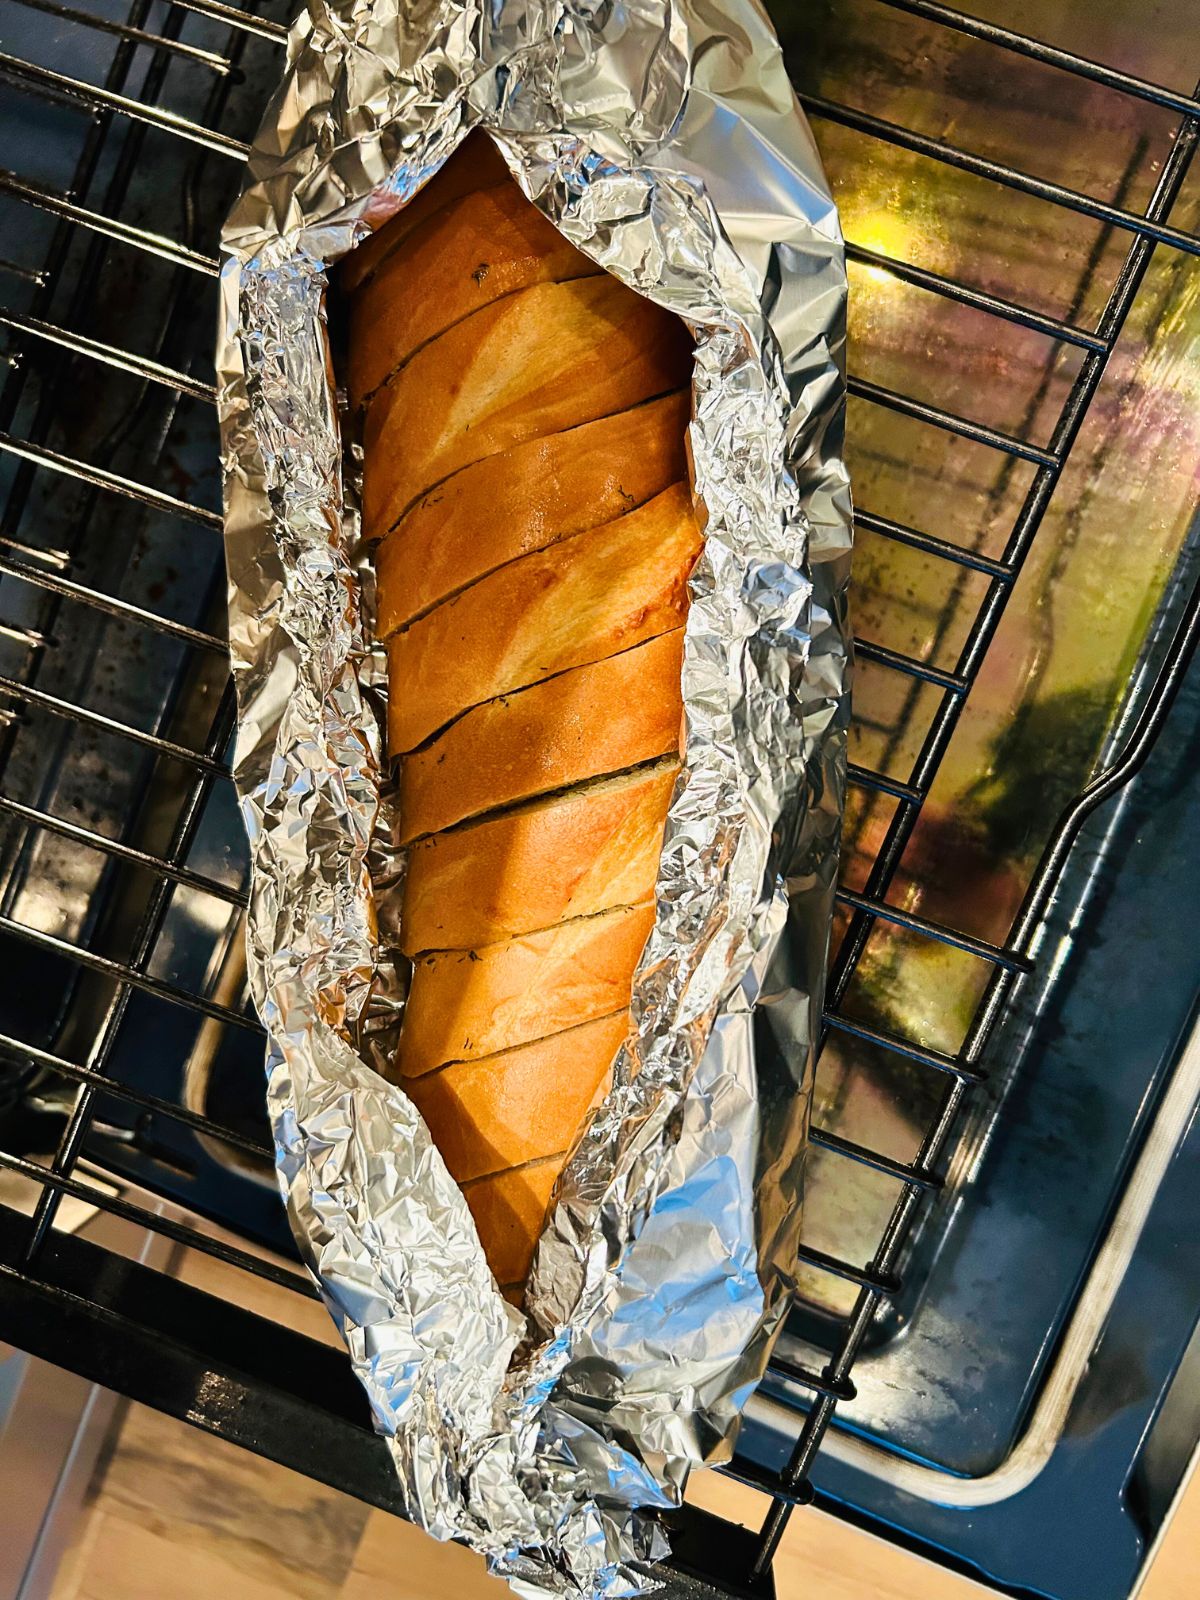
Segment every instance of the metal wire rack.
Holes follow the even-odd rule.
[[[29,1217],[0,1205],[0,1337],[386,1507],[395,1497],[361,1397],[336,1354],[285,1328],[269,1335],[252,1314],[54,1228],[68,1195],[307,1297],[314,1291],[297,1270],[157,1201],[151,1185],[117,1194],[84,1159],[89,1134],[106,1105],[178,1124],[250,1156],[270,1157],[265,1141],[116,1071],[119,1054],[148,1015],[169,1039],[188,1016],[254,1034],[259,1024],[216,983],[217,965],[193,972],[163,942],[181,895],[230,943],[246,896],[238,860],[213,868],[197,850],[207,811],[227,785],[233,701],[224,666],[213,386],[206,373],[215,309],[215,238],[286,33],[278,20],[216,0],[131,0],[126,10],[83,11],[51,0],[17,0],[12,10],[41,17],[37,51],[0,54],[0,84],[14,109],[23,99],[55,116],[58,178],[38,155],[22,172],[0,172],[0,212],[16,258],[0,262],[8,370],[0,394],[0,661],[0,942],[28,984],[0,1014],[0,1086],[48,1078],[73,1092],[49,1159],[32,1157],[0,1132],[0,1165],[37,1193]],[[1006,940],[993,943],[890,904],[888,891],[1157,245],[1198,255],[1200,240],[1170,222],[1200,131],[1200,101],[926,0],[874,1],[996,48],[998,65],[1014,54],[1167,110],[1180,119],[1145,211],[1129,210],[825,98],[801,95],[816,128],[826,120],[1104,224],[1129,243],[1096,325],[1082,326],[852,243],[850,260],[1083,353],[1059,416],[1044,446],[851,375],[850,394],[1030,465],[1034,472],[1000,554],[986,555],[862,507],[859,526],[988,580],[952,670],[860,638],[860,658],[937,690],[937,707],[912,771],[903,779],[853,765],[851,783],[897,803],[864,885],[839,892],[849,923],[831,974],[824,1025],[917,1063],[945,1084],[915,1159],[905,1162],[815,1126],[814,1145],[899,1181],[899,1197],[870,1261],[851,1261],[806,1244],[802,1261],[858,1291],[820,1366],[779,1357],[772,1372],[812,1397],[781,1475],[738,1464],[732,1472],[773,1497],[763,1528],[712,1535],[704,1516],[687,1518],[676,1541],[679,1566],[729,1590],[762,1592],[792,1507],[811,1498],[808,1474],[874,1316],[898,1287],[897,1262],[921,1205],[939,1186],[965,1098],[984,1077],[983,1053],[1016,983],[1029,971],[1038,925],[1083,819],[1137,771],[1165,718],[1200,631],[1200,591],[1190,597],[1126,744],[1060,816]],[[993,974],[960,1051],[946,1054],[853,1020],[841,1005],[873,929],[882,922],[980,958]],[[104,687],[94,663],[141,648],[170,691],[133,696]],[[186,551],[184,577],[161,605],[163,583],[128,577],[132,550],[153,570]],[[91,799],[57,803],[56,772],[102,768]],[[79,910],[66,934],[29,898],[29,884]]]

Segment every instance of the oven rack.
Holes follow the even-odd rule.
[[[31,371],[65,373],[68,358],[86,361],[97,385],[119,372],[160,393],[165,416],[184,397],[211,409],[216,395],[210,379],[175,365],[170,348],[140,354],[121,345],[117,328],[86,335],[96,279],[112,252],[131,251],[144,272],[170,275],[172,308],[194,296],[215,309],[217,209],[174,238],[126,215],[126,198],[151,135],[187,147],[191,173],[220,164],[231,197],[248,147],[226,124],[244,91],[242,61],[248,46],[279,54],[286,34],[279,22],[218,0],[132,0],[120,21],[48,0],[13,0],[65,30],[99,30],[118,39],[102,84],[0,51],[0,79],[23,94],[79,111],[83,124],[73,180],[62,189],[25,174],[0,171],[0,197],[53,219],[43,264],[0,261],[0,277],[31,288],[26,311],[0,310],[10,368],[0,393],[0,453],[13,464],[0,525],[0,575],[36,597],[36,617],[0,628],[27,648],[20,670],[0,675],[0,771],[30,714],[120,741],[174,777],[178,802],[168,844],[156,851],[0,792],[0,811],[17,839],[48,832],[153,879],[127,952],[120,955],[59,937],[0,910],[0,934],[92,975],[106,987],[102,1020],[82,1060],[0,1033],[0,1059],[54,1071],[79,1090],[49,1166],[0,1148],[0,1165],[39,1186],[32,1219],[0,1215],[0,1332],[39,1353],[382,1505],[395,1504],[378,1442],[366,1427],[363,1400],[332,1353],[286,1330],[272,1335],[273,1363],[256,1363],[251,1315],[52,1228],[65,1194],[309,1297],[316,1292],[300,1273],[156,1207],[152,1196],[121,1198],[91,1178],[79,1159],[102,1095],[177,1121],[253,1155],[271,1154],[257,1139],[109,1074],[131,1000],[137,993],[245,1031],[259,1026],[246,1012],[151,970],[173,892],[180,887],[235,909],[245,904],[245,887],[187,864],[212,787],[226,784],[234,699],[227,681],[215,692],[206,725],[185,739],[167,714],[150,729],[42,684],[65,607],[77,606],[164,638],[218,670],[226,646],[218,630],[182,621],[73,575],[74,549],[44,548],[21,537],[33,494],[49,479],[67,481],[83,494],[77,536],[87,540],[113,498],[179,524],[179,539],[220,539],[219,506],[51,446],[53,382],[45,382],[31,415],[23,404]],[[966,1095],[984,1078],[983,1053],[1016,983],[1030,971],[1038,924],[1084,817],[1130,779],[1151,748],[1196,644],[1200,590],[1191,595],[1127,743],[1061,815],[1005,942],[995,944],[889,904],[889,888],[1157,245],[1200,255],[1200,239],[1170,223],[1200,130],[1200,101],[928,0],[874,1],[1176,113],[1180,122],[1145,212],[1128,210],[819,96],[800,95],[813,122],[830,121],[1094,220],[1129,240],[1123,264],[1095,327],[1084,327],[852,243],[848,258],[1084,353],[1048,442],[1039,445],[850,374],[849,393],[1036,468],[1000,556],[987,556],[860,507],[857,525],[990,580],[953,671],[913,659],[865,638],[855,641],[859,657],[939,691],[938,707],[912,771],[904,781],[852,764],[849,782],[898,802],[862,891],[839,890],[849,924],[831,974],[823,1025],[906,1057],[946,1080],[944,1093],[914,1161],[903,1162],[814,1126],[812,1144],[899,1180],[901,1195],[870,1261],[849,1261],[803,1244],[801,1261],[858,1287],[820,1368],[777,1357],[772,1373],[812,1395],[790,1462],[780,1475],[739,1463],[730,1470],[774,1499],[761,1530],[727,1544],[719,1580],[732,1590],[762,1587],[792,1507],[811,1498],[808,1472],[839,1401],[853,1396],[852,1366],[874,1315],[899,1286],[895,1266],[921,1204],[936,1190]],[[873,928],[882,921],[984,960],[993,973],[961,1050],[951,1055],[858,1023],[839,1009]],[[198,112],[188,116],[162,103],[170,74],[197,83]],[[681,1564],[712,1572],[718,1540],[693,1556],[685,1534]],[[65,297],[64,263],[82,235],[85,267]],[[203,46],[180,39],[189,16],[206,23]],[[314,1408],[322,1414],[319,1448],[311,1437]]]

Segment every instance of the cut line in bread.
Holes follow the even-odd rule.
[[[405,1089],[426,1121],[442,1131],[439,1147],[453,1178],[465,1183],[569,1149],[589,1113],[606,1092],[613,1060],[629,1028],[625,1010],[474,1061],[449,1063],[432,1073],[405,1081]]]
[[[685,439],[690,412],[690,392],[682,389],[570,429],[527,442],[464,467],[428,491],[384,537],[376,553],[379,635],[384,638],[503,565],[636,509],[688,474]]]
[[[393,752],[402,753],[418,746],[469,708],[573,668],[601,660],[681,626],[687,611],[687,578],[702,546],[686,485],[677,484],[633,512],[500,568],[389,639],[387,656],[396,705],[390,726]]]
[[[524,1282],[529,1272],[536,1242],[541,1232],[555,1184],[567,1154],[565,1150],[544,1159],[461,1185],[494,1276],[498,1282]]]
[[[368,530],[389,527],[432,486],[466,465],[522,443],[620,411],[679,387],[684,347],[682,327],[603,273],[569,282],[537,284],[472,314],[423,347],[371,401],[364,420],[363,519]]]
[[[599,273],[601,269],[566,240],[511,182],[477,191],[430,219],[411,239],[406,250],[393,252],[352,302],[347,388],[351,407],[357,411],[425,345],[479,309],[539,282],[562,282]]]
[[[450,1061],[466,1061],[493,1054],[608,1015],[629,1001],[631,975],[655,919],[652,901],[640,906],[618,908],[475,950],[436,952],[415,960],[396,1065],[402,1077],[418,1077]]]
[[[510,696],[502,697],[468,711],[433,741],[401,762],[399,789],[399,844],[521,800],[569,787],[573,783],[628,768],[678,750],[681,730],[680,680],[684,629],[678,629],[602,661],[573,669]]]
[[[409,849],[400,932],[403,951],[409,956],[436,949],[468,949],[543,928],[562,920],[644,900],[653,894],[667,806],[679,768],[674,761],[600,780],[422,840]]]

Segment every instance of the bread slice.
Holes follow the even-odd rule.
[[[529,1274],[536,1242],[542,1230],[553,1189],[565,1160],[565,1152],[462,1185],[463,1193],[475,1222],[483,1248],[497,1283],[504,1285],[522,1284]]]
[[[682,625],[688,609],[687,578],[702,547],[686,485],[679,484],[624,517],[502,567],[391,638],[387,652],[395,711],[390,722],[393,752],[410,751],[468,708],[575,667],[603,659]]]
[[[619,908],[473,951],[432,952],[415,960],[396,1064],[402,1077],[418,1077],[450,1062],[478,1059],[608,1015],[629,1004],[632,973],[655,918],[653,904]]]
[[[400,931],[404,953],[411,956],[438,949],[472,949],[614,907],[642,903],[653,895],[662,842],[664,820],[679,766],[675,762],[629,773],[514,809],[497,817],[426,838],[410,848]]]
[[[406,249],[391,253],[352,303],[347,383],[351,407],[357,408],[422,345],[468,315],[520,289],[542,282],[565,281],[598,273],[601,269],[562,237],[512,182],[468,194],[457,205],[440,211],[413,235]]]
[[[562,1152],[571,1146],[588,1113],[607,1090],[613,1059],[630,1026],[626,1009],[613,1015],[474,1062],[454,1063],[426,1076],[405,1081],[405,1088],[428,1124],[441,1130],[439,1148],[453,1177],[461,1183]]]
[[[338,266],[338,284],[344,293],[351,295],[370,279],[390,256],[425,223],[469,194],[500,185],[515,185],[507,166],[492,140],[483,132],[473,132],[458,147],[438,171],[410,201],[346,256]]]
[[[495,699],[466,713],[429,744],[401,762],[399,790],[400,844],[492,810],[647,762],[677,750],[681,733],[682,628],[600,662],[576,668],[510,696]],[[395,749],[390,720],[398,714],[398,696],[392,695],[389,711],[389,739]]]
[[[604,274],[563,283],[537,283],[467,317],[427,344],[372,399],[364,418],[363,524],[368,537],[380,537],[430,488],[469,464],[526,441],[600,418],[679,388],[690,368],[690,352],[682,325]]]
[[[379,636],[384,638],[447,597],[504,564],[610,520],[641,505],[687,475],[685,439],[690,412],[690,393],[683,390],[545,438],[535,439],[467,466],[423,497],[384,539],[376,554]]]

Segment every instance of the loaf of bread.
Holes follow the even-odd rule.
[[[363,450],[363,528],[375,546],[378,630],[389,665],[389,752],[397,761],[401,842],[409,847],[400,940],[414,967],[395,1068],[467,1199],[497,1282],[518,1300],[557,1177],[590,1112],[607,1091],[613,1059],[628,1030],[631,979],[654,919],[654,884],[681,741],[680,673],[689,576],[701,547],[685,462],[691,349],[684,325],[613,279],[565,241],[520,192],[493,146],[475,134],[406,208],[346,260],[340,277],[347,308],[346,391]]]

